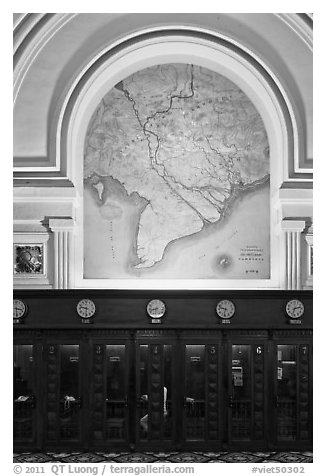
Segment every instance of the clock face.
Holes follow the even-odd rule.
[[[77,303],[77,312],[80,317],[85,318],[91,318],[95,313],[96,309],[95,305],[93,301],[89,299],[83,299]]]
[[[297,319],[301,317],[304,313],[304,305],[301,301],[297,299],[293,299],[293,300],[288,301],[286,305],[286,312],[289,317],[293,319]]]
[[[234,316],[235,310],[235,306],[232,301],[225,299],[218,302],[216,307],[216,311],[218,316],[223,319],[229,319]]]
[[[165,314],[166,308],[164,302],[158,299],[154,299],[150,301],[149,301],[147,305],[147,311],[148,315],[152,318],[161,318]]]
[[[27,308],[24,302],[18,299],[14,299],[16,300],[13,300],[13,317],[14,319],[18,319],[24,316],[26,312]]]

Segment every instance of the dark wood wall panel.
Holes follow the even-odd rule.
[[[207,345],[207,360],[208,364],[207,373],[207,411],[208,433],[208,440],[217,440],[220,438],[219,431],[219,412],[218,399],[219,395],[218,388],[218,349],[217,345]]]
[[[93,373],[93,388],[91,394],[93,401],[91,407],[92,410],[91,415],[91,430],[92,438],[95,445],[97,441],[103,442],[105,438],[104,435],[104,428],[105,416],[104,405],[106,394],[105,394],[104,369],[105,347],[106,346],[98,344],[93,346]]]
[[[55,442],[57,438],[58,428],[58,381],[57,358],[57,350],[56,346],[52,345],[47,345],[47,370],[46,374],[47,380],[47,419],[46,417],[47,425],[47,440]]]
[[[298,402],[299,408],[298,407],[299,438],[303,440],[307,440],[311,437],[310,433],[311,427],[311,408],[310,395],[311,383],[309,377],[309,345],[305,344],[299,346],[299,367],[298,371],[299,381]]]
[[[253,440],[262,440],[264,437],[264,354],[265,354],[263,345],[254,345],[253,372],[253,422],[254,420],[253,429]]]

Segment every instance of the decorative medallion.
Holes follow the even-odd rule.
[[[43,255],[43,245],[14,245],[14,274],[44,274]]]

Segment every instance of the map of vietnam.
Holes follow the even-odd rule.
[[[118,222],[125,219],[126,212],[121,204],[121,193],[137,202],[138,210],[134,217],[136,231],[125,257],[116,252],[114,258],[122,263],[127,276],[129,272],[154,269],[164,260],[170,245],[183,238],[195,235],[215,224],[221,223],[232,214],[235,202],[245,194],[254,193],[269,184],[269,151],[267,135],[261,117],[248,97],[230,80],[214,72],[194,65],[178,64],[167,64],[144,69],[118,83],[103,99],[94,113],[89,125],[85,142],[84,171],[85,188],[89,193],[89,200],[95,202],[102,220],[109,220],[111,229],[118,229]],[[263,207],[269,212],[269,201]],[[111,234],[111,242],[119,240]],[[87,227],[87,215],[84,222]]]

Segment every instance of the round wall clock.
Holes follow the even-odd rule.
[[[304,305],[300,300],[296,299],[291,299],[293,300],[288,301],[285,308],[286,314],[292,319],[299,319],[304,313]]]
[[[13,318],[15,319],[19,319],[23,317],[26,313],[27,311],[27,307],[25,303],[22,300],[18,299],[14,299],[13,302]]]
[[[235,313],[235,306],[233,302],[227,299],[225,299],[218,302],[216,307],[216,311],[218,316],[223,319],[229,319],[233,317]]]
[[[96,307],[93,301],[89,299],[83,299],[78,302],[77,307],[77,312],[79,316],[86,319],[90,318],[95,314],[96,308]]]
[[[150,301],[149,301],[147,305],[147,311],[148,315],[152,318],[159,318],[163,317],[166,311],[166,307],[163,301],[159,299],[154,299]]]

